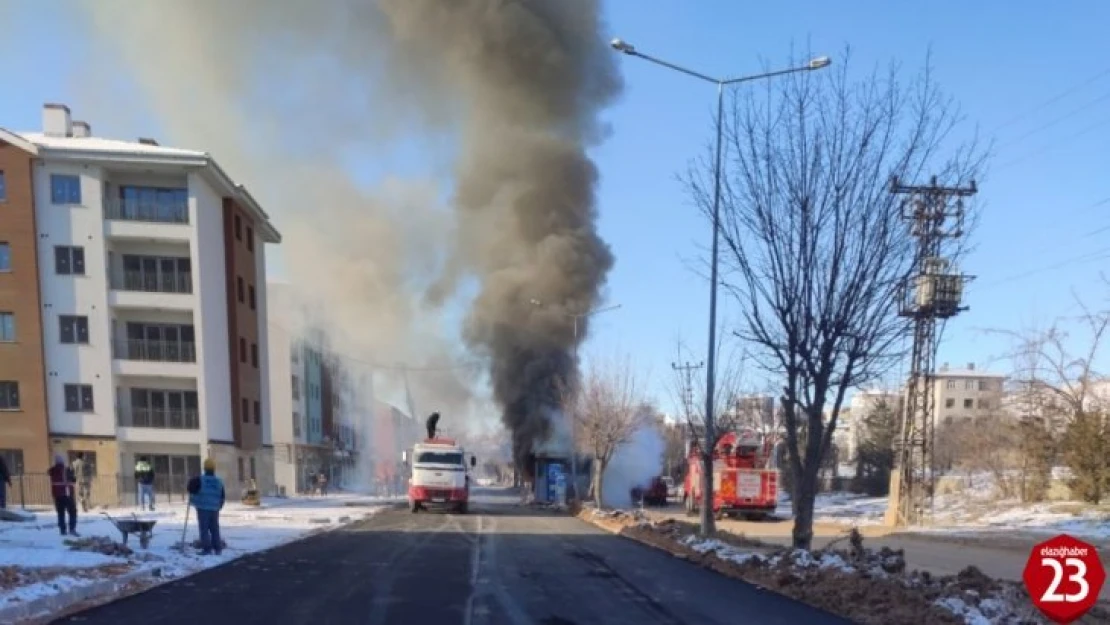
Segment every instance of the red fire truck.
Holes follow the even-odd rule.
[[[725,433],[718,436],[713,455],[713,510],[718,516],[735,515],[758,520],[774,512],[777,507],[779,474],[772,461],[773,441],[753,429],[743,428]],[[686,513],[691,516],[697,514],[702,501],[702,471],[703,465],[699,443],[692,440],[687,442],[687,458],[688,466],[683,491],[683,497]]]

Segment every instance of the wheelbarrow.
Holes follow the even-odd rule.
[[[116,519],[112,517],[105,512],[101,513],[121,532],[123,545],[127,545],[129,535],[134,534],[139,537],[140,546],[144,549],[148,549],[152,536],[152,530],[156,523],[154,520],[142,520],[133,514],[131,519]]]

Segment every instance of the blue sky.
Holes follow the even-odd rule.
[[[950,323],[937,360],[1006,369],[1005,363],[991,363],[1009,348],[1007,340],[984,333],[987,328],[1019,329],[1077,313],[1070,293],[1075,289],[1102,303],[1107,295],[1095,285],[1099,273],[1110,261],[1110,227],[1110,200],[1110,179],[1104,167],[1110,159],[1110,57],[1105,55],[1105,25],[1110,23],[1110,5],[1096,0],[1076,0],[1058,8],[1030,0],[1008,1],[901,3],[875,1],[750,3],[709,0],[681,2],[654,0],[615,0],[606,4],[611,31],[644,51],[713,74],[744,74],[785,59],[792,45],[834,56],[850,43],[857,69],[900,59],[909,71],[918,68],[931,44],[937,79],[961,103],[967,116],[997,141],[989,178],[980,185],[984,209],[974,251],[962,268],[979,277],[967,293],[971,310]],[[594,153],[602,175],[600,191],[601,231],[618,258],[609,280],[608,299],[622,307],[597,318],[586,354],[629,353],[659,401],[668,406],[676,337],[681,337],[701,360],[706,340],[707,286],[684,263],[708,243],[708,228],[690,207],[675,176],[710,138],[713,88],[631,58],[621,59],[627,91],[606,114],[613,136]],[[60,29],[49,14],[65,4],[33,4],[21,2],[15,27],[4,29],[11,45],[0,54],[0,69],[7,78],[0,100],[0,126],[16,129],[37,128],[43,101],[64,101],[80,109],[75,82],[81,73],[80,35]],[[139,113],[132,128],[95,128],[131,137],[157,135],[157,120]],[[128,95],[106,84],[104,99]],[[721,331],[728,332],[731,312],[725,307]],[[11,53],[15,50],[33,50],[33,59]]]

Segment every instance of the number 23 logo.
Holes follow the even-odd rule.
[[[1090,588],[1086,578],[1087,574],[1087,568],[1084,562],[1077,558],[1067,558],[1062,565],[1058,559],[1048,558],[1042,558],[1041,565],[1053,569],[1053,578],[1040,600],[1044,602],[1055,603],[1063,602],[1068,603],[1074,603],[1082,601],[1088,597]],[[1074,569],[1075,572],[1067,577],[1068,581],[1080,585],[1080,590],[1077,594],[1068,595],[1059,593],[1058,591],[1065,575],[1065,566]]]

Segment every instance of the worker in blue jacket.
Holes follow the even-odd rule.
[[[214,551],[216,555],[220,555],[223,545],[220,537],[219,522],[219,513],[225,502],[225,490],[223,481],[215,473],[215,462],[209,458],[204,461],[202,475],[191,478],[188,484],[187,489],[190,495],[190,504],[196,509],[203,555],[208,555]]]

